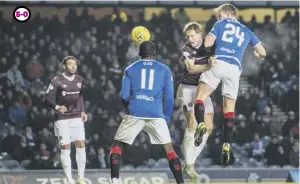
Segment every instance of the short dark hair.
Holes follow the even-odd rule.
[[[151,57],[155,56],[155,48],[154,44],[150,41],[145,41],[140,45],[139,52],[139,56],[144,57]]]
[[[227,3],[229,4],[225,4],[221,5],[213,10],[218,13],[219,13],[223,11],[223,12],[227,12],[231,14],[232,15],[236,16],[236,11],[237,13],[236,7],[234,5]]]
[[[77,59],[73,56],[65,56],[67,57],[63,58],[62,63],[65,65],[66,64],[68,60],[72,59],[76,61],[77,63]]]

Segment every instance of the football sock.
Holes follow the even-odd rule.
[[[201,100],[196,100],[195,102],[194,109],[195,117],[198,124],[199,126],[199,124],[204,122],[204,117],[205,109],[204,102]]]
[[[193,160],[194,145],[194,132],[192,132],[187,128],[186,127],[183,143],[183,149],[185,157],[185,163],[189,165],[193,164],[192,160]]]
[[[70,155],[71,151],[66,149],[62,149],[61,152],[61,153],[60,157],[62,166],[65,174],[69,182],[73,181],[72,174],[71,158]]]
[[[192,164],[194,164],[200,154],[204,148],[207,142],[209,135],[208,133],[205,133],[202,138],[202,140],[201,144],[197,147],[195,146],[192,158]]]
[[[76,159],[78,172],[78,176],[79,178],[83,178],[84,180],[84,174],[86,163],[86,152],[85,148],[76,148]]]
[[[228,112],[224,114],[224,123],[223,121],[224,129],[224,143],[230,143],[231,141],[232,134],[235,120],[235,116],[234,112]]]
[[[169,165],[172,172],[175,178],[177,184],[183,184],[184,182],[181,168],[181,164],[179,158],[175,152],[172,152],[168,154],[167,157],[169,161]]]
[[[111,179],[115,179],[114,178],[118,179],[119,177],[120,168],[121,164],[122,154],[122,149],[120,147],[116,146],[111,148],[110,160],[111,174]]]

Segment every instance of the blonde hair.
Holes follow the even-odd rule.
[[[218,13],[222,12],[226,12],[231,14],[232,15],[236,16],[236,11],[237,13],[236,7],[231,4],[224,4],[222,5],[221,5],[218,7],[214,9],[214,12]]]
[[[185,35],[188,30],[193,30],[197,33],[201,33],[202,31],[202,27],[199,23],[195,22],[190,22],[186,24],[183,29],[183,32]]]

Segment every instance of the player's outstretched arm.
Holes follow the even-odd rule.
[[[264,59],[266,56],[266,51],[262,44],[261,43],[257,44],[254,48],[255,49],[254,52],[255,56],[259,59]]]
[[[129,78],[127,70],[125,70],[124,73],[122,81],[122,83],[120,95],[121,100],[125,108],[127,109],[128,107],[131,96],[130,89],[130,78]]]
[[[164,94],[164,113],[166,122],[169,123],[171,119],[173,111],[174,105],[174,87],[173,80],[171,72],[169,68],[167,68],[165,77],[164,82],[164,90],[163,88]]]
[[[204,46],[204,47],[208,50],[213,47],[216,40],[216,39],[215,35],[209,34],[205,37]]]
[[[205,38],[204,42],[204,46],[209,52],[210,50],[214,45],[215,42],[220,29],[220,27],[221,21],[218,21],[218,23],[217,21],[211,30],[207,35]]]
[[[254,52],[255,56],[259,59],[264,59],[266,55],[266,51],[261,42],[256,35],[252,32],[250,32],[251,36],[251,38],[249,44],[254,47],[255,51]]]
[[[192,74],[199,74],[205,71],[210,69],[211,67],[212,66],[207,64],[201,65],[196,65],[195,62],[195,58],[189,59],[188,58],[184,61],[185,65],[185,66],[188,72]]]

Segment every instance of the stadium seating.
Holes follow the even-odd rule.
[[[77,16],[75,22],[66,15],[66,20],[61,22],[55,17],[45,17],[41,24],[30,23],[30,29],[25,29],[23,24],[16,24],[12,21],[3,20],[0,24],[1,51],[0,58],[0,171],[31,169],[54,169],[61,168],[59,161],[59,150],[53,135],[53,110],[48,109],[43,103],[44,94],[51,79],[62,70],[61,58],[72,54],[80,60],[79,73],[86,79],[85,106],[90,119],[86,124],[88,168],[100,168],[100,160],[90,150],[104,149],[106,166],[108,168],[109,149],[114,133],[121,118],[125,112],[117,94],[120,89],[122,70],[138,57],[136,48],[128,39],[129,32],[135,25],[143,25],[149,28],[152,32],[157,51],[157,59],[169,65],[176,80],[180,77],[183,68],[180,62],[179,52],[184,39],[179,21],[169,17],[170,13],[166,12],[150,20],[129,20],[111,19],[112,15],[99,20],[90,19],[83,16]],[[278,139],[277,147],[281,145],[287,155],[293,154],[291,146],[299,146],[298,139],[299,134],[298,115],[297,92],[299,95],[299,76],[297,71],[299,58],[299,44],[294,42],[299,34],[299,26],[296,12],[292,21],[284,21],[279,24],[275,25],[276,29],[270,31],[267,23],[258,23],[251,27],[267,46],[268,56],[261,66],[251,59],[245,59],[245,66],[244,71],[250,70],[247,63],[251,62],[256,68],[260,68],[255,75],[242,76],[241,85],[241,90],[237,107],[237,121],[233,139],[232,150],[235,161],[231,167],[235,168],[246,167],[292,168],[300,166],[290,159],[285,163],[272,163],[269,167],[267,161],[278,154],[267,154],[267,149],[277,153],[277,149],[267,147],[272,143],[273,136]],[[209,149],[216,146],[213,140],[217,137],[222,137],[220,122],[222,115],[222,109],[219,88],[213,96],[215,107],[215,129],[209,140],[207,147],[196,163],[196,167],[222,168],[213,161],[218,159]],[[171,135],[175,146],[179,155],[185,127],[183,113],[176,102],[172,123],[180,136]],[[147,169],[168,168],[168,161],[164,158],[159,159],[156,153],[146,158],[141,155],[145,161],[135,168],[142,170]],[[266,153],[262,155],[261,162],[252,157],[253,145],[253,135],[256,131],[260,134],[260,140]],[[239,142],[242,135],[238,131],[242,129],[240,121],[245,121],[250,138],[245,142]],[[39,156],[43,154],[39,147],[43,142],[51,153],[49,160],[41,160]],[[134,158],[124,160],[123,170],[134,169],[133,162]],[[143,150],[146,143],[137,137],[136,141]],[[38,15],[32,15],[33,23],[38,21]],[[99,134],[99,140],[92,139],[94,134]],[[45,135],[43,129],[48,129],[50,134]],[[259,97],[259,91],[264,93],[265,97]],[[252,52],[244,58],[252,58]],[[155,151],[148,146],[147,151]],[[289,32],[279,30],[288,28]],[[32,133],[25,128],[31,127]],[[253,22],[248,22],[247,25],[254,25]],[[285,58],[285,53],[292,56]]]

